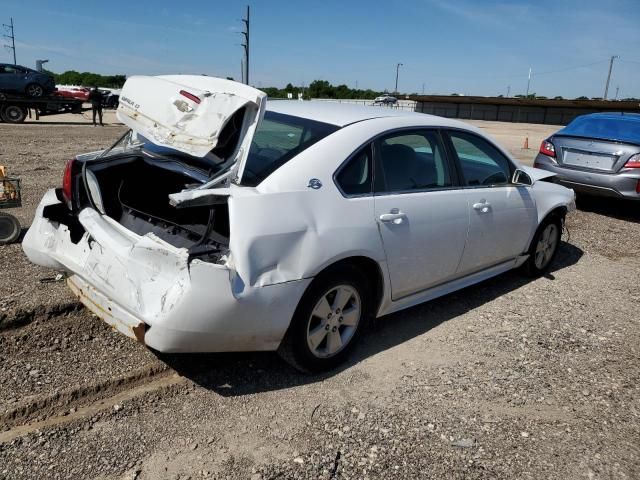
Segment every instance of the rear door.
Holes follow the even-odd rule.
[[[508,158],[486,139],[476,134],[461,130],[447,130],[448,145],[457,161],[462,180],[470,214],[469,234],[458,270],[458,275],[467,275],[493,266],[518,256],[527,250],[529,241],[537,224],[537,211],[530,187],[513,185],[511,179],[515,167]]]
[[[454,276],[464,248],[469,222],[469,211],[465,192],[459,188],[456,173],[447,156],[439,131],[435,129],[415,129],[391,133],[377,140],[374,145],[375,154],[374,181],[374,209],[387,260],[393,301],[450,280]]]

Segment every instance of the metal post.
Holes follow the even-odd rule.
[[[424,97],[425,91],[425,84],[423,81],[422,86],[422,94]]]
[[[618,86],[617,85],[616,90],[615,96],[614,100],[617,100],[618,98],[619,91],[620,87]]]
[[[245,24],[245,31],[241,32],[245,37],[245,41],[242,45],[245,51],[244,70],[244,83],[249,85],[249,67],[250,45],[250,7],[248,4],[247,7],[246,18],[242,19]]]
[[[528,77],[528,80],[526,92],[525,98],[528,99],[529,92],[530,86],[531,76],[532,70],[530,66]]]
[[[403,65],[402,63],[398,63],[396,69],[396,76],[395,87],[395,91],[394,93],[398,94],[398,85],[399,67]]]
[[[14,65],[17,65],[16,54],[15,44],[15,40],[14,27],[13,19],[11,16],[10,20],[10,24],[9,25],[5,24],[2,25],[11,31],[11,35],[2,35],[6,38],[11,40],[12,44],[10,47],[6,45],[6,49],[7,47],[13,51],[13,55]]]
[[[507,93],[506,97],[509,98],[510,96],[510,87],[511,89],[510,84],[507,88]]]
[[[619,56],[615,55],[611,56],[607,79],[606,82],[603,100],[607,100],[609,85],[612,72],[612,70],[614,59],[619,58]]]

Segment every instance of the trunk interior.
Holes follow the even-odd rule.
[[[86,189],[79,188],[81,205],[102,207],[103,212],[130,230],[140,235],[152,233],[174,246],[188,249],[191,257],[215,262],[227,252],[229,237],[228,203],[184,208],[177,208],[170,205],[168,195],[202,183],[208,174],[182,163],[178,160],[150,159],[141,154],[118,157],[112,157],[103,162],[86,162]]]

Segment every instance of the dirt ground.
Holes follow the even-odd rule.
[[[18,243],[0,248],[0,479],[59,479],[336,478],[640,479],[640,344],[638,276],[640,264],[640,211],[635,204],[584,198],[571,218],[555,265],[549,276],[533,281],[513,272],[428,303],[378,320],[346,366],[318,377],[297,374],[274,354],[156,355],[112,330],[77,304],[63,282],[55,281],[55,273],[28,263]],[[45,189],[59,185],[64,164],[75,153],[103,148],[124,132],[109,112],[105,128],[93,127],[81,116],[65,116],[23,125],[0,124],[0,162],[24,181],[24,206],[14,211],[26,228]],[[557,128],[547,126],[474,121],[525,163],[530,163],[541,140]],[[533,150],[521,149],[526,135]]]

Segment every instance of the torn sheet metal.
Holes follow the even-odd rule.
[[[266,94],[254,88],[235,82],[207,76],[145,76],[133,76],[128,78],[122,90],[117,115],[118,120],[155,144],[177,150],[201,158],[216,147],[222,130],[232,116],[239,110],[246,107],[246,112],[242,128],[240,145],[236,152],[242,157],[246,156],[254,131],[262,116],[266,102]],[[244,158],[238,158],[239,165]]]

